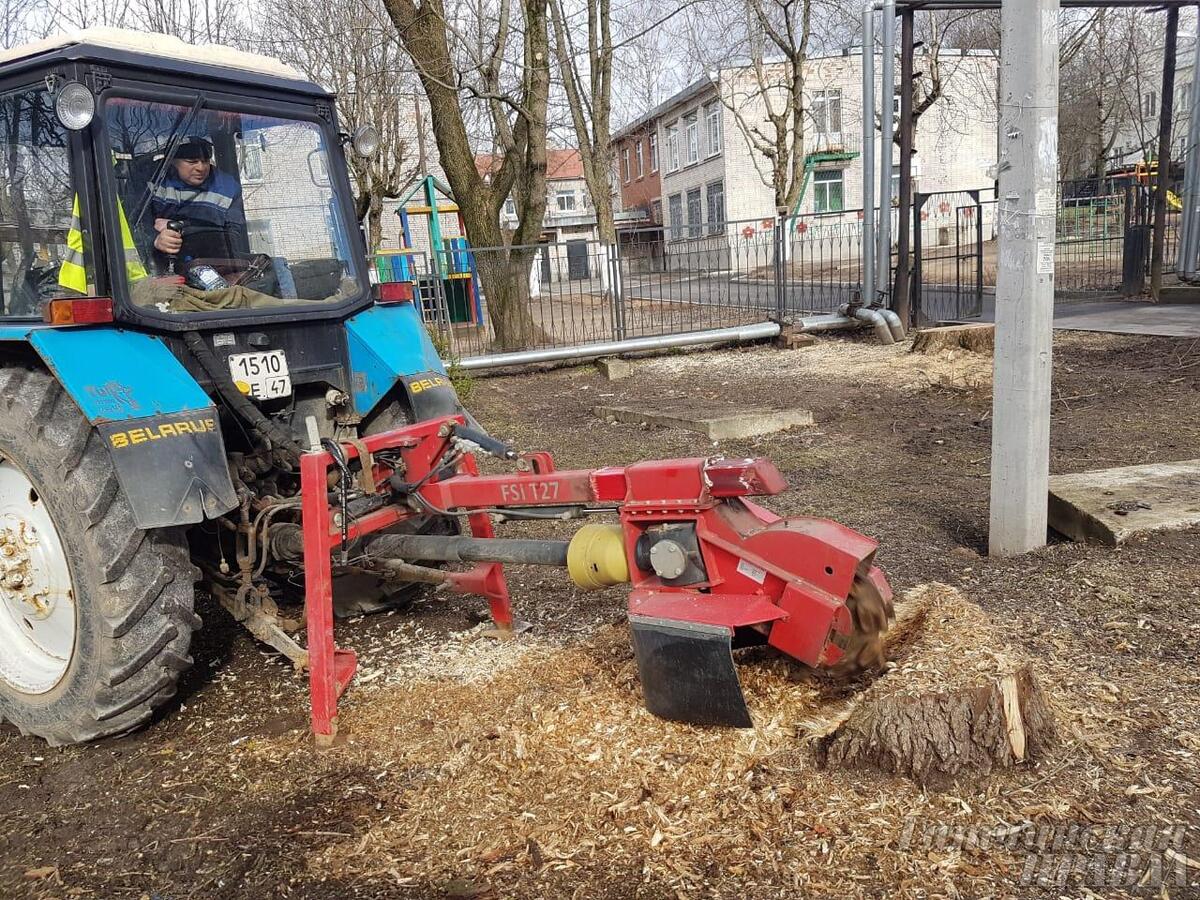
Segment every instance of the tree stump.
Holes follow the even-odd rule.
[[[913,339],[912,352],[927,354],[947,349],[963,349],[980,353],[991,354],[994,349],[994,324],[966,324],[927,329],[917,332]]]
[[[819,765],[868,768],[891,774],[903,774],[923,785],[939,786],[954,778],[1011,767],[1042,754],[1056,736],[1053,715],[1028,659],[1005,643],[981,609],[951,587],[932,583],[912,591],[897,607],[897,623],[888,633],[889,670],[853,700],[815,736],[814,747]]]

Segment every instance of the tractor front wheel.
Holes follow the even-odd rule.
[[[57,746],[129,731],[149,718],[154,708],[173,695],[178,675],[192,663],[187,648],[200,621],[193,611],[195,574],[181,529],[139,530],[102,439],[54,377],[37,367],[0,366],[0,718]]]

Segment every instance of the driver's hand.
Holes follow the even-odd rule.
[[[165,220],[156,220],[156,229],[160,221],[164,223],[164,227],[159,231],[154,241],[154,247],[164,254],[171,255],[176,255],[181,249],[183,241],[181,234],[165,227]]]

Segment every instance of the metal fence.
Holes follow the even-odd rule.
[[[811,217],[804,220],[769,219],[692,225],[673,235],[670,230],[636,232],[611,245],[587,239],[534,245],[446,250],[433,259],[412,257],[425,321],[442,332],[452,354],[463,360],[503,351],[572,347],[626,339],[670,335],[758,323],[793,315],[832,311],[857,297],[860,286],[862,227],[855,210],[840,215]]]
[[[991,189],[976,191],[917,194],[914,199],[912,298],[919,322],[942,321],[980,316],[986,299],[994,293],[998,269],[997,201]],[[1119,185],[1112,194],[1062,195],[1058,198],[1055,243],[1055,291],[1058,302],[1111,298],[1117,291],[1137,292],[1137,280],[1149,272],[1151,204],[1152,192],[1144,185]],[[1177,210],[1168,209],[1164,250],[1164,272],[1174,272],[1181,216]],[[1135,287],[1129,284],[1132,270]]]
[[[690,224],[678,229],[653,229],[622,234],[615,246],[588,239],[523,246],[469,248],[463,242],[432,257],[409,253],[410,276],[427,322],[441,334],[453,356],[466,361],[500,352],[577,347],[613,341],[683,334],[832,312],[861,298],[863,211],[856,209],[801,217]],[[921,323],[978,317],[997,284],[997,201],[991,189],[973,191],[919,193],[914,197],[912,291],[915,322]],[[1149,240],[1131,242],[1130,235],[1149,221],[1149,193],[1134,185],[1110,195],[1068,196],[1059,200],[1055,256],[1058,296],[1108,296],[1122,287],[1122,272],[1131,252],[1143,254],[1148,265]],[[1180,214],[1172,212],[1168,219],[1167,268],[1173,267]]]

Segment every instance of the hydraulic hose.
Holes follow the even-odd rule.
[[[236,387],[228,373],[223,370],[199,333],[190,330],[183,335],[185,343],[194,358],[212,381],[217,391],[232,411],[248,425],[258,436],[272,447],[282,449],[293,458],[293,463],[298,463],[303,450],[294,437],[283,426],[269,418]]]

